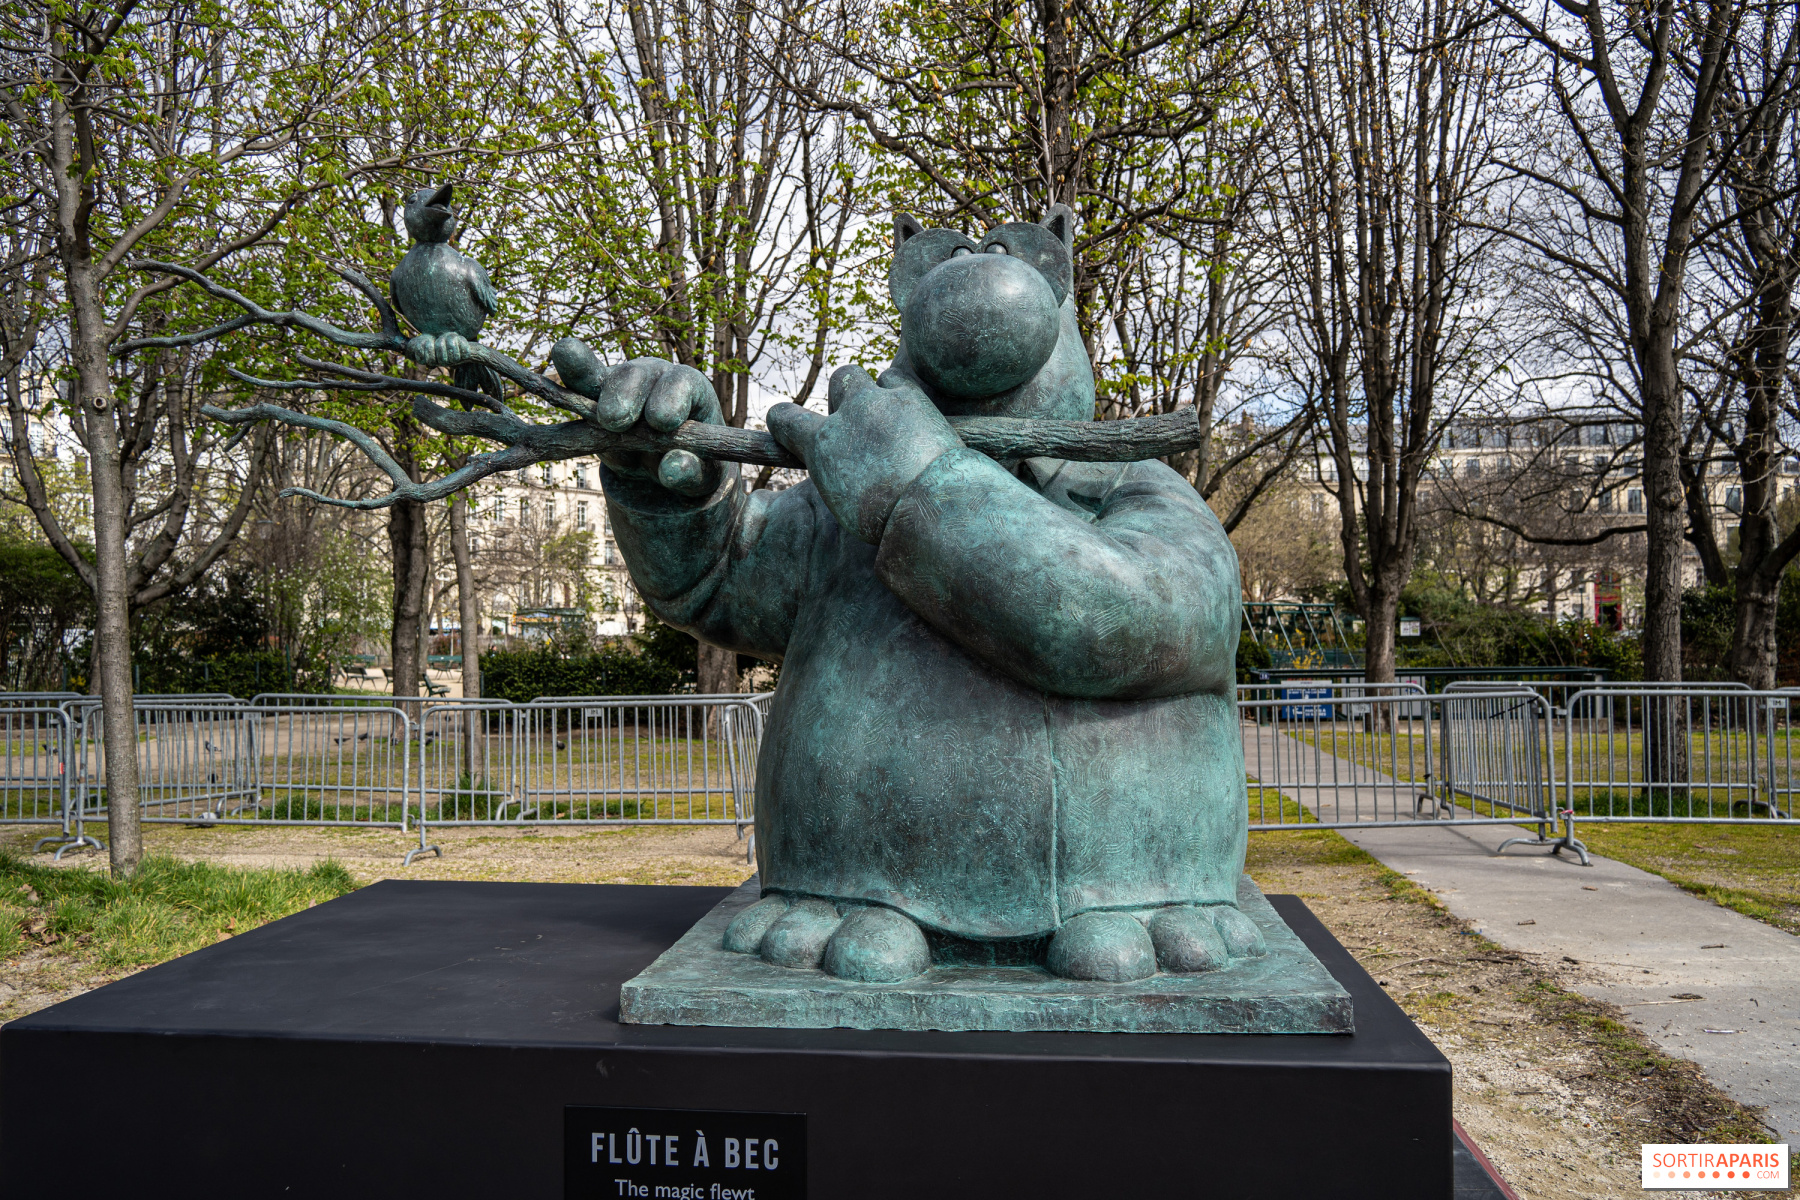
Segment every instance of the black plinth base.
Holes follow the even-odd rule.
[[[1354,1036],[882,1032],[619,1025],[618,990],[723,897],[728,889],[387,881],[16,1021],[0,1029],[0,1190],[12,1197],[78,1194],[401,1198],[615,1196],[620,1187],[588,1178],[565,1194],[565,1154],[578,1157],[610,1117],[574,1112],[570,1106],[709,1111],[667,1116],[686,1168],[695,1154],[693,1126],[712,1125],[712,1166],[721,1169],[733,1112],[788,1115],[744,1119],[744,1131],[781,1129],[780,1164],[805,1171],[742,1178],[758,1197],[879,1198],[1192,1196],[1425,1198],[1480,1196],[1453,1147],[1450,1065],[1295,897],[1270,897],[1278,912],[1355,998]]]

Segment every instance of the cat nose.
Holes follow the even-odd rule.
[[[921,378],[942,396],[975,399],[998,395],[1028,381],[1049,361],[1061,335],[1060,307],[1050,285],[1041,273],[1002,247],[979,254],[953,255],[927,273],[915,287],[902,312],[902,337]]]

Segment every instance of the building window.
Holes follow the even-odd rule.
[[[552,466],[548,462],[540,465],[540,472],[541,482],[543,486],[548,487],[553,485]]]
[[[607,565],[617,564],[618,560],[616,544],[609,539],[605,544],[604,551],[604,558]]]
[[[1466,478],[1479,479],[1482,473],[1481,463],[1478,458],[1472,457],[1466,460],[1464,468]]]
[[[1627,509],[1630,514],[1642,514],[1644,510],[1642,489],[1634,489],[1627,490]]]
[[[522,525],[529,523],[531,515],[531,503],[529,498],[521,498],[519,502],[519,521]]]
[[[1603,489],[1599,494],[1599,509],[1601,513],[1608,514],[1614,512],[1614,499],[1613,492],[1609,489]]]
[[[1743,509],[1742,488],[1733,486],[1725,489],[1725,507],[1727,511],[1736,514],[1741,513]]]
[[[575,521],[577,529],[584,530],[588,529],[588,503],[584,501],[578,501],[575,506],[576,516]]]
[[[578,462],[574,467],[574,487],[581,489],[588,489],[587,464]]]

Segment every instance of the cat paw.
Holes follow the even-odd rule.
[[[852,910],[832,934],[823,956],[823,969],[833,976],[858,982],[881,983],[899,982],[921,974],[930,967],[930,953],[923,933],[911,919],[894,910],[878,907],[861,907]]]
[[[1124,913],[1088,912],[1079,915],[1064,923],[1050,940],[1047,965],[1051,972],[1064,978],[1112,982],[1127,982],[1148,978],[1157,972],[1157,956],[1150,934],[1137,919]]]
[[[1174,972],[1201,972],[1219,970],[1228,966],[1231,957],[1226,942],[1206,909],[1187,906],[1162,909],[1149,921],[1149,930],[1157,961],[1163,970]]]
[[[1267,953],[1267,947],[1262,933],[1253,922],[1236,908],[1228,905],[1214,905],[1205,910],[1211,915],[1214,924],[1227,950],[1233,958],[1261,957]]]
[[[739,914],[729,925],[723,940],[723,948],[736,953],[755,954],[759,952],[762,942],[771,926],[788,910],[790,903],[787,898],[778,894],[771,894],[755,902]]]
[[[794,901],[770,926],[761,941],[760,956],[773,965],[797,969],[820,968],[828,944],[842,922],[835,905],[826,900],[807,898]]]

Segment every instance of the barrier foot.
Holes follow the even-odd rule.
[[[37,853],[46,846],[54,844],[60,845],[53,857],[53,861],[59,861],[66,851],[86,846],[102,851],[106,848],[97,838],[83,834],[72,837],[59,836],[40,839],[34,844],[33,853]]]
[[[441,858],[442,856],[441,848],[434,844],[429,845],[422,845],[407,852],[403,860],[403,867],[410,866],[414,858],[428,851]]]
[[[1549,846],[1554,844],[1541,833],[1535,835],[1515,837],[1504,840],[1495,850],[1495,856],[1500,856],[1509,847],[1516,845],[1523,845],[1536,847]]]
[[[1556,840],[1552,850],[1553,855],[1559,853],[1564,849],[1568,849],[1578,856],[1581,865],[1591,867],[1592,863],[1585,844],[1576,839],[1571,835],[1567,835]]]
[[[1500,856],[1509,846],[1522,845],[1537,847],[1548,847],[1553,855],[1558,855],[1566,848],[1577,856],[1583,866],[1592,866],[1586,846],[1574,837],[1572,827],[1559,837],[1552,839],[1545,836],[1544,827],[1540,825],[1537,834],[1506,839],[1495,850],[1495,856]]]

